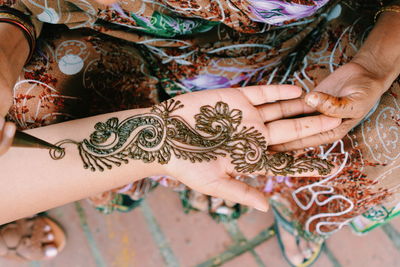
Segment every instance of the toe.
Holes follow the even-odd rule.
[[[58,253],[58,250],[55,245],[51,244],[47,245],[45,245],[43,249],[44,253],[44,254],[46,257],[47,258],[51,258],[55,257]]]
[[[311,258],[312,254],[313,254],[313,250],[307,245],[310,243],[305,240],[303,239],[302,238],[299,244],[299,249],[301,252],[304,258],[307,259]]]
[[[54,241],[55,239],[55,237],[53,233],[51,232],[47,232],[49,233],[45,233],[41,241],[41,242],[46,243],[50,243]]]
[[[283,227],[279,226],[279,231],[284,248],[284,252],[288,261],[293,265],[298,265],[304,262],[304,257],[300,250],[299,251],[298,243],[295,236],[292,234],[286,231]]]
[[[15,248],[19,244],[21,237],[20,229],[17,224],[8,224],[1,229],[1,234],[4,241],[7,247],[11,248]]]
[[[43,258],[44,254],[43,249],[40,243],[36,242],[32,242],[31,238],[25,237],[21,240],[21,241],[16,250],[17,254],[28,260],[39,260]]]

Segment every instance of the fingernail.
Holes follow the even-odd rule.
[[[5,127],[4,133],[6,137],[11,138],[13,138],[14,134],[15,134],[16,128],[13,124],[7,124]]]
[[[43,229],[45,232],[49,232],[51,229],[50,225],[48,225],[46,224]]]
[[[44,252],[47,257],[53,257],[57,255],[58,253],[58,252],[57,248],[53,245],[49,245],[44,248]]]
[[[308,105],[314,108],[318,106],[319,100],[318,95],[314,94],[310,94],[312,95],[308,95],[305,100]]]
[[[265,202],[265,204],[261,204],[261,203],[254,207],[255,209],[260,211],[263,212],[267,212],[268,210],[268,206]]]
[[[309,249],[306,249],[302,252],[304,252],[304,257],[306,258],[310,258],[312,255],[313,251],[312,250],[308,248]]]
[[[55,237],[54,236],[53,234],[49,233],[50,234],[47,234],[46,238],[48,239],[46,240],[53,241]]]

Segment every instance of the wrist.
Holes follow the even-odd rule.
[[[378,85],[379,89],[379,93],[382,94],[388,90],[399,75],[399,71],[394,68],[393,65],[391,66],[382,63],[377,60],[373,59],[374,57],[362,55],[358,55],[352,59],[351,63],[357,64],[358,66],[362,68],[363,76],[368,78],[373,81]]]
[[[3,5],[4,6],[0,6],[0,23],[10,24],[17,27],[20,33],[21,31],[28,42],[29,48],[29,53],[27,59],[24,63],[28,62],[32,55],[33,54],[36,43],[37,32],[36,31],[35,26],[29,16],[17,9],[8,7]],[[8,35],[11,33],[16,34],[15,27],[12,31],[8,30],[5,34]],[[15,41],[15,38],[8,41],[7,45],[11,46],[12,41]],[[17,43],[24,45],[22,42]]]
[[[0,23],[0,61],[1,79],[5,79],[5,81],[8,87],[12,88],[16,80],[22,69],[22,68],[28,57],[30,49],[28,42],[25,37],[23,32],[16,26],[6,23]]]
[[[383,89],[385,91],[390,87],[393,82],[400,74],[400,13],[388,12],[381,13],[381,15],[376,25],[369,35],[367,39],[362,46],[359,51],[353,59],[352,62],[357,64],[364,68],[373,79],[382,83]]]
[[[20,55],[20,57],[24,56],[26,58],[29,53],[29,45],[23,32],[18,26],[8,23],[0,22],[0,34],[2,41],[0,45],[1,50],[11,55],[15,56]],[[18,51],[15,50],[17,47]]]
[[[396,77],[394,74],[395,72],[391,69],[382,64],[372,56],[371,55],[357,54],[351,61],[351,63],[356,64],[361,70],[362,76],[367,77],[372,81],[376,82],[379,87],[380,93],[384,93],[390,86],[393,82]]]
[[[171,154],[171,158],[164,163],[160,163],[156,151],[158,150],[154,150],[154,154],[152,155],[149,154],[141,159],[139,161],[137,157],[132,164],[133,168],[134,166],[134,171],[136,174],[133,181],[137,181],[147,177],[158,176],[172,176],[173,172],[176,168],[175,162],[176,160],[173,154]],[[134,110],[134,112],[130,111],[127,112],[126,116],[121,117],[121,122],[133,116],[139,116],[152,113],[152,107],[147,108],[142,108]],[[146,123],[141,126],[147,128],[154,125]],[[165,142],[163,139],[159,145]],[[150,153],[150,150],[146,151]],[[150,158],[152,160],[146,160]],[[142,145],[146,146],[144,143]]]
[[[74,128],[79,128],[79,131],[71,131],[65,136],[63,131],[51,126],[34,129],[37,132],[45,132],[45,136],[37,135],[48,141],[55,144],[60,142],[60,140],[73,140],[82,144],[84,148],[79,154],[79,158],[87,170],[96,171],[105,171],[109,169],[116,173],[121,173],[122,175],[113,175],[116,187],[151,176],[168,175],[171,161],[166,161],[165,164],[158,163],[161,156],[158,152],[160,147],[154,144],[164,145],[165,140],[157,138],[162,134],[159,132],[154,137],[155,131],[159,131],[164,132],[164,129],[160,129],[148,115],[152,114],[151,107],[122,111],[115,113],[102,114],[97,116],[63,123],[67,129],[74,125]],[[85,153],[88,155],[101,155],[96,162],[92,156],[86,157]],[[130,173],[129,176],[122,174],[123,173]],[[50,132],[54,128],[56,133]],[[69,156],[70,152],[65,154]]]

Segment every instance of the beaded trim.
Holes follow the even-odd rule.
[[[400,5],[388,5],[390,6],[386,6],[382,7],[378,12],[377,11],[374,17],[374,20],[376,23],[377,19],[381,13],[386,12],[393,12],[400,13]]]

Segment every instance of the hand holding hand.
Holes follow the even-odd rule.
[[[159,114],[165,114],[165,122],[168,134],[165,142],[170,145],[164,153],[173,155],[166,166],[166,173],[199,192],[255,207],[261,210],[267,210],[267,203],[262,193],[244,183],[232,178],[240,174],[251,174],[293,176],[315,176],[328,175],[334,167],[326,161],[314,158],[297,158],[289,154],[280,153],[276,154],[267,153],[267,146],[310,136],[336,127],[341,123],[340,119],[323,116],[312,116],[303,118],[280,120],[279,119],[291,116],[290,112],[283,113],[278,101],[297,98],[301,95],[301,89],[295,86],[287,85],[272,85],[212,90],[190,93],[176,97],[157,106],[153,111]]]
[[[322,131],[317,134],[282,144],[273,147],[275,151],[295,150],[334,142],[341,139],[367,115],[378,101],[385,90],[382,82],[359,64],[351,62],[340,67],[326,78],[311,92],[306,95],[305,101],[310,107],[308,112],[312,112],[312,108],[327,116],[344,119],[340,126],[328,131]]]

